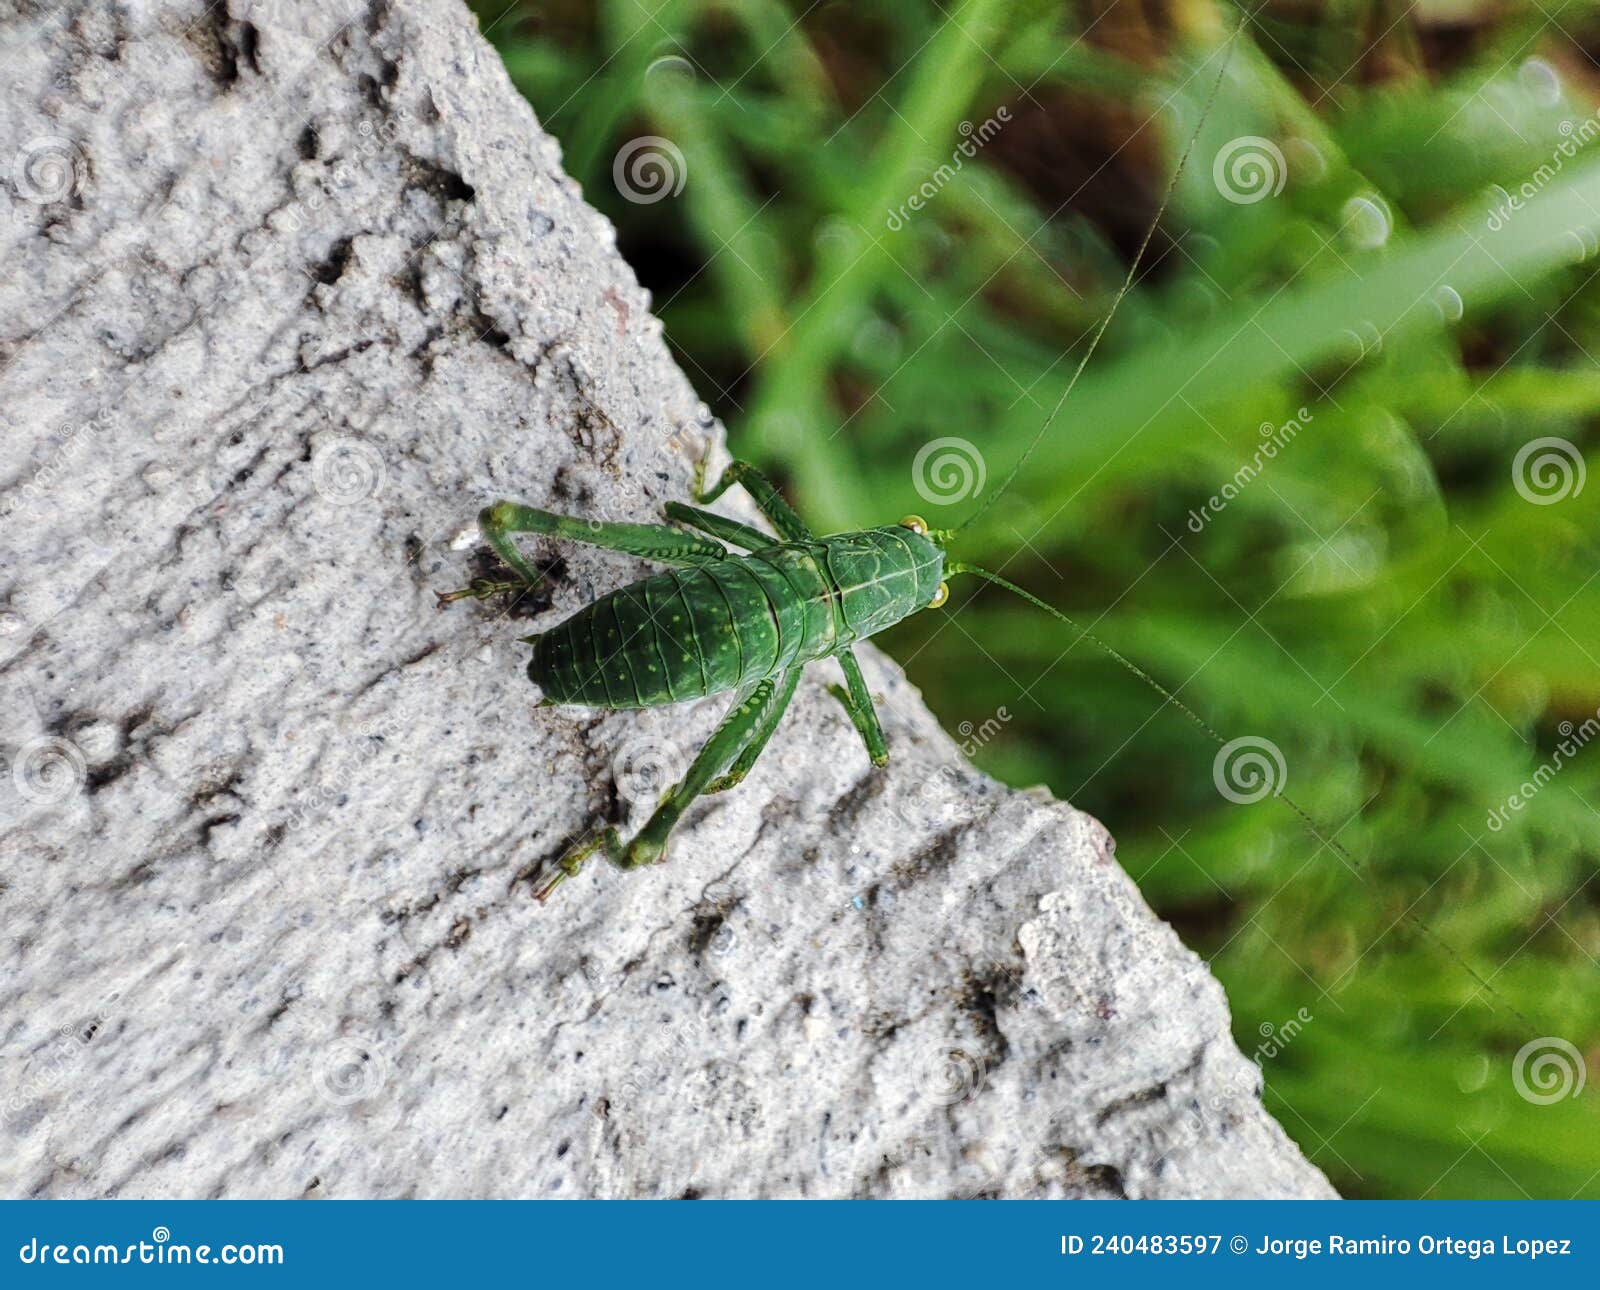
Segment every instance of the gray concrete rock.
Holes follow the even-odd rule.
[[[1064,805],[1007,790],[971,770],[893,665],[866,652],[897,760],[875,774],[817,668],[753,778],[694,811],[668,865],[636,876],[594,869],[541,909],[529,881],[597,818],[641,820],[658,779],[684,764],[722,705],[638,714],[534,710],[517,624],[480,605],[437,613],[431,594],[471,575],[477,507],[502,494],[601,519],[646,519],[687,490],[691,460],[722,434],[668,356],[648,300],[464,9],[451,0],[329,5],[186,2],[10,6],[0,37],[4,274],[0,287],[0,849],[0,1193],[9,1196],[1322,1196],[1330,1189],[1260,1107],[1258,1070],[1235,1049],[1220,988],[1138,897],[1100,824]],[[569,548],[546,622],[643,570],[635,561]]]

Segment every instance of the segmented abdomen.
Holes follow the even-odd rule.
[[[840,643],[866,636],[928,602],[926,559],[921,551],[875,530],[802,544],[782,544],[741,557],[654,575],[612,592],[535,639],[528,674],[551,702],[611,708],[655,707],[743,688],[790,667],[833,653]]]
[[[804,604],[791,589],[771,587],[749,560],[731,559],[711,566],[657,574],[612,592],[536,639],[528,675],[554,702],[620,708],[657,706],[724,692],[771,674],[794,661],[804,637]]]

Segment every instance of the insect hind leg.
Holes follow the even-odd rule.
[[[736,787],[749,773],[772,737],[785,714],[804,668],[796,666],[779,678],[777,691],[764,718],[754,731],[749,741],[725,774],[709,783],[705,790],[707,795],[723,792]]]
[[[758,740],[763,744],[771,732],[767,724],[775,707],[779,707],[780,683],[785,700],[793,688],[788,676],[763,679],[750,693],[736,702],[694,760],[681,783],[670,791],[636,835],[624,845],[617,828],[607,826],[584,840],[558,862],[555,871],[535,894],[542,904],[567,879],[580,873],[588,859],[598,852],[623,871],[662,862],[670,835],[684,812],[701,795],[711,790],[716,777],[745,749]]]
[[[613,864],[624,869],[633,867],[628,860],[628,848],[623,845],[618,830],[613,826],[607,826],[568,851],[557,864],[555,871],[535,893],[536,899],[543,904],[561,883],[569,877],[576,877],[582,870],[588,858],[600,851]]]

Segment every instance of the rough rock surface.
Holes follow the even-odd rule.
[[[693,812],[668,865],[638,876],[596,868],[541,909],[528,880],[597,818],[641,820],[652,790],[713,726],[720,704],[639,715],[534,711],[516,625],[479,606],[436,613],[432,593],[471,575],[476,508],[501,494],[596,517],[645,519],[686,490],[691,457],[722,436],[668,357],[647,299],[463,8],[450,0],[340,5],[175,2],[8,5],[0,35],[4,274],[0,289],[0,841],[0,1194],[38,1196],[1325,1195],[1328,1186],[1259,1106],[1257,1072],[1233,1046],[1220,988],[1139,899],[1098,823],[1065,805],[1006,790],[970,770],[893,666],[866,652],[897,760],[874,774],[817,667],[755,776]],[[568,549],[547,621],[643,569],[615,555]]]

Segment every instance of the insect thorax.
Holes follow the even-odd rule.
[[[843,632],[849,639],[864,639],[927,607],[936,595],[943,576],[944,558],[943,550],[927,538],[907,528],[895,525],[869,530],[836,534],[821,540],[833,592],[838,596]]]

